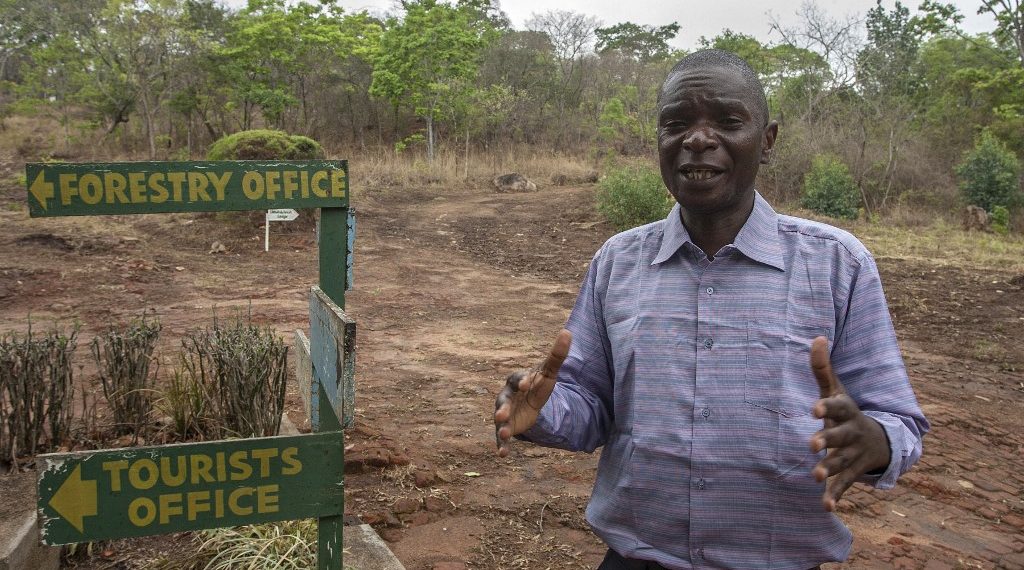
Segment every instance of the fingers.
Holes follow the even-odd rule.
[[[572,335],[570,331],[563,329],[557,335],[553,346],[550,353],[543,363],[540,370],[545,377],[552,379],[557,377],[560,368],[568,354],[572,339]]]
[[[823,336],[819,336],[812,342],[810,363],[811,361],[811,367],[817,381],[821,398],[827,398],[842,393],[841,386],[832,369],[828,348],[828,340]]]
[[[848,468],[834,476],[827,485],[826,491],[823,497],[823,505],[826,511],[830,512],[834,511],[839,500],[842,496],[853,484],[858,476],[856,470]]]
[[[857,468],[857,464],[861,462],[861,458],[853,454],[848,447],[831,450],[823,460],[816,465],[812,472],[816,481],[821,482],[831,477],[826,485],[826,489],[822,499],[823,508],[829,512],[834,511],[839,500],[842,496],[852,485],[863,470]]]
[[[849,424],[843,424],[836,427],[823,430],[818,432],[811,437],[810,444],[811,451],[816,453],[826,449],[832,449],[846,447],[856,443],[859,439],[859,435],[855,427]]]
[[[510,439],[514,434],[522,431],[534,422],[539,411],[546,402],[551,393],[561,366],[568,354],[572,336],[568,330],[563,329],[558,334],[549,354],[540,366],[531,371],[523,370],[512,373],[507,379],[504,387],[496,399],[494,417],[497,454],[501,457],[508,456],[510,449]]]
[[[856,403],[845,394],[831,397],[827,397],[817,401],[811,411],[815,417],[821,419],[831,420],[833,424],[850,421],[858,415],[860,411]]]
[[[841,448],[839,449],[831,449],[826,456],[812,469],[812,474],[817,482],[825,481],[828,477],[839,474],[849,467],[854,461],[853,455],[846,449]]]

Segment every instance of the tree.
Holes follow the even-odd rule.
[[[662,26],[640,25],[630,22],[625,22],[609,27],[594,29],[597,40],[597,52],[617,51],[628,57],[643,63],[665,59],[672,52],[667,42],[676,37],[680,28],[679,24],[675,22]]]
[[[866,19],[867,43],[857,55],[857,83],[860,95],[857,99],[860,118],[860,146],[857,161],[857,185],[860,190],[865,208],[870,215],[873,207],[884,208],[893,188],[893,180],[908,128],[918,117],[917,93],[921,84],[918,72],[918,54],[922,39],[922,31],[911,17],[908,9],[898,2],[890,12],[878,0],[876,6],[869,11]],[[884,147],[875,141],[872,148],[886,148],[885,158],[873,160],[868,159],[868,144],[878,137],[884,140]],[[868,173],[881,167],[881,173],[870,178],[874,196],[869,195]],[[870,132],[879,128],[882,132]]]
[[[554,57],[559,69],[559,84],[555,95],[557,106],[557,124],[565,125],[568,111],[579,106],[584,89],[586,57],[594,40],[595,31],[600,25],[600,21],[594,17],[570,11],[553,10],[538,14],[533,14],[526,24],[527,29],[546,34],[552,44]],[[556,146],[562,147],[565,133],[563,128],[556,136]]]
[[[1021,65],[1024,68],[1024,5],[1018,0],[982,0],[982,7],[978,9],[979,15],[988,11],[997,21],[997,34],[1005,39],[1009,39],[1016,47]]]
[[[453,87],[475,76],[484,49],[491,39],[491,30],[478,15],[478,5],[469,3],[454,6],[434,0],[411,0],[403,3],[405,13],[403,18],[390,17],[380,39],[380,50],[375,61],[371,93],[389,100],[396,106],[405,101],[410,102],[417,115],[426,121],[428,158],[433,161],[435,153],[435,121]]]

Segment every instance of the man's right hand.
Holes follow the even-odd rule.
[[[510,439],[530,428],[536,421],[542,408],[549,398],[555,384],[559,370],[568,353],[572,338],[571,333],[563,328],[559,333],[549,354],[541,366],[532,370],[521,370],[513,373],[507,378],[505,386],[496,399],[494,418],[498,456],[503,457],[508,456]]]

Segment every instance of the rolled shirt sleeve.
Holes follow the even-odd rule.
[[[863,476],[860,481],[882,489],[892,488],[899,477],[913,466],[922,455],[922,438],[930,427],[920,408],[909,381],[883,292],[876,264],[868,252],[864,250],[850,266],[848,303],[840,313],[840,327],[831,354],[833,369],[847,391],[865,415],[877,421],[884,428],[890,448],[890,462],[884,473]]]
[[[566,326],[573,336],[569,353],[560,370],[557,382],[535,425],[520,435],[520,439],[551,447],[575,451],[591,452],[605,443],[612,423],[613,374],[610,368],[609,347],[598,289],[599,275],[608,268],[603,264],[604,247],[594,256]]]

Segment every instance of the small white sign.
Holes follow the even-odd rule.
[[[298,218],[298,211],[293,209],[272,209],[267,211],[265,226],[265,251],[269,251],[269,229],[271,221],[292,221]]]
[[[293,209],[272,209],[267,211],[266,219],[269,221],[294,221],[299,215],[297,211]]]

